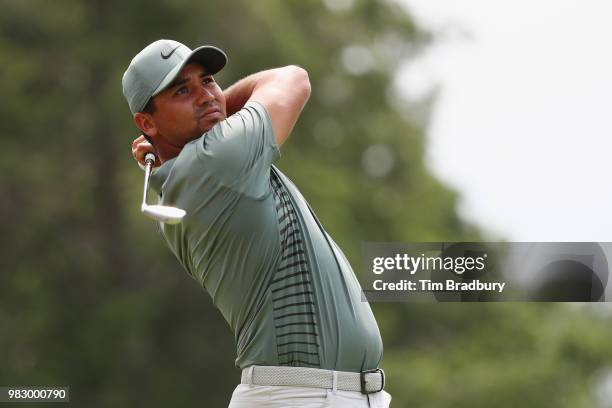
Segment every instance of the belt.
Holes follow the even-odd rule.
[[[378,392],[383,390],[385,383],[385,375],[383,370],[378,368],[361,372],[346,372],[304,367],[258,366],[251,366],[242,370],[241,383],[245,384],[279,386],[292,386],[313,388],[336,389],[346,391],[359,391],[364,394],[369,394]]]

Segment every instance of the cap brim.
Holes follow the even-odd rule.
[[[220,71],[227,63],[227,57],[225,53],[217,47],[211,46],[202,46],[193,50],[189,56],[180,64],[173,68],[164,78],[152,94],[152,97],[160,93],[169,85],[170,85],[185,65],[191,62],[199,62],[205,69],[207,74],[213,75]]]

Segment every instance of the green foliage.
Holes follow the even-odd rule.
[[[433,178],[423,164],[425,114],[427,103],[408,105],[392,97],[391,78],[401,61],[416,57],[432,39],[399,6],[386,1],[356,0],[353,9],[333,12],[315,0],[194,2],[190,0],[80,1],[0,0],[0,81],[2,85],[0,169],[4,175],[0,190],[4,232],[0,239],[3,263],[0,278],[0,385],[70,385],[73,406],[104,407],[143,406],[224,406],[240,376],[232,362],[235,350],[230,331],[203,291],[182,271],[149,220],[138,213],[143,176],[130,157],[130,143],[137,134],[121,92],[120,79],[131,58],[144,46],[157,38],[172,38],[193,46],[210,42],[228,51],[230,63],[217,78],[225,86],[250,73],[278,65],[299,64],[308,70],[314,93],[277,165],[298,185],[327,228],[357,267],[361,241],[445,241],[478,239],[478,232],[456,216],[456,195]],[[374,304],[385,344],[385,360],[394,407],[592,406],[593,374],[610,363],[609,320],[559,305],[428,305]],[[383,145],[393,154],[394,166],[382,178],[364,170],[363,155],[371,145]],[[371,55],[375,64],[355,75],[342,61],[342,54],[353,45]]]
[[[421,310],[435,320],[435,324],[425,325],[417,323],[418,334],[400,339],[386,355],[385,364],[395,396],[402,403],[396,406],[459,407],[521,406],[536,407],[591,407],[595,405],[593,385],[598,369],[608,364],[612,358],[612,349],[606,343],[612,332],[608,319],[585,313],[585,307],[572,308],[565,304],[543,305],[522,305],[510,303],[483,306],[482,304],[438,305]],[[402,384],[395,384],[394,378],[403,378]],[[467,318],[458,318],[456,314],[464,314]],[[447,319],[438,315],[443,313],[448,315]],[[457,322],[467,323],[462,328]],[[413,323],[409,317],[404,323]]]

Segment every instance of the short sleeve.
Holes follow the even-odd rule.
[[[270,166],[280,155],[269,115],[264,106],[257,102],[249,101],[241,110],[213,128],[197,141],[198,160],[202,160],[204,170],[221,184],[234,190],[255,197],[260,197],[269,190],[269,180]]]

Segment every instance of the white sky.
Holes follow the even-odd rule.
[[[429,86],[439,84],[443,87],[430,124],[427,162],[437,176],[460,193],[460,213],[490,232],[514,241],[612,241],[612,118],[610,114],[612,89],[612,2],[608,0],[402,0],[423,26],[440,34],[439,44],[416,63],[407,64],[398,77],[403,93],[417,95]]]

